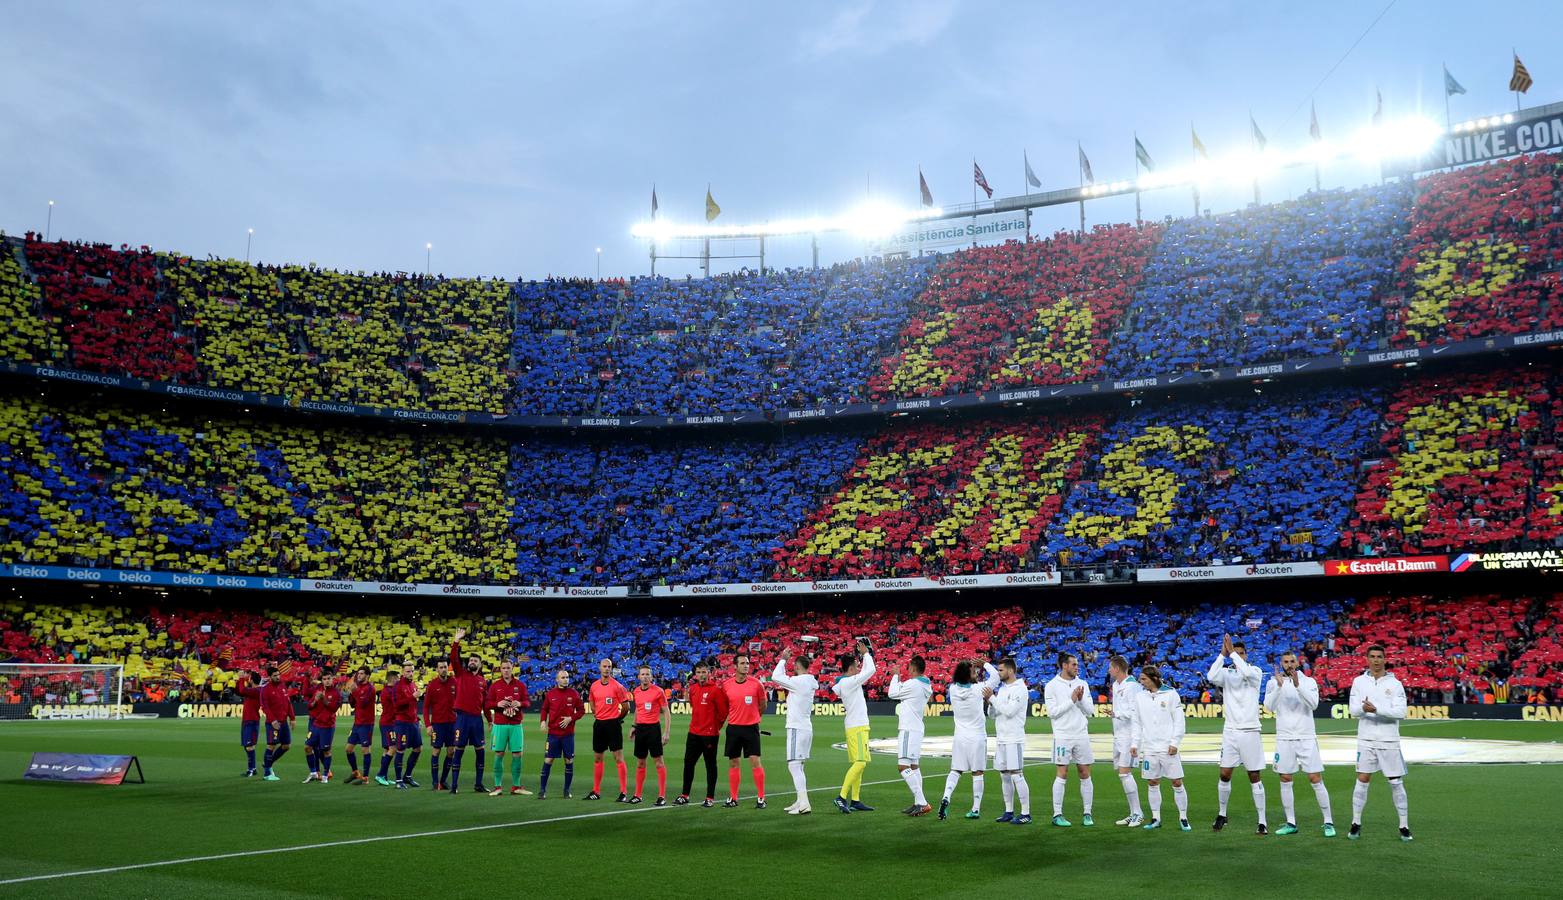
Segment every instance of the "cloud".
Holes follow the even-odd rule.
[[[921,46],[930,42],[941,34],[955,17],[958,3],[923,0],[881,6],[876,0],[862,0],[857,3],[845,6],[820,29],[806,34],[802,42],[802,54],[814,58],[850,53],[862,56],[876,55],[903,45]]]

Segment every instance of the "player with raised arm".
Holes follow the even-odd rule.
[[[290,749],[292,726],[296,718],[285,686],[280,680],[278,667],[272,666],[267,669],[267,676],[260,686],[260,707],[265,718],[266,748],[264,756],[264,781],[280,781],[274,770],[275,763]]]
[[[420,784],[413,778],[423,744],[422,734],[419,727],[418,704],[422,691],[417,682],[416,666],[410,655],[404,662],[404,677],[399,681],[396,696],[396,733],[400,755],[397,760],[400,771],[395,786],[399,789],[417,788]]]
[[[305,783],[313,781],[329,783],[331,775],[331,761],[337,713],[341,705],[341,693],[334,681],[328,680],[312,684],[307,705],[309,724],[309,732],[305,745],[306,759],[311,773],[305,778]]]
[[[1216,831],[1222,830],[1228,821],[1228,806],[1232,789],[1231,780],[1235,766],[1240,764],[1247,770],[1258,820],[1256,834],[1267,835],[1266,799],[1262,776],[1264,765],[1259,707],[1261,685],[1264,675],[1262,670],[1248,662],[1245,645],[1224,634],[1222,650],[1207,672],[1207,680],[1222,690],[1224,724],[1222,738],[1218,790],[1219,810],[1212,827]]]
[[[658,794],[654,806],[665,806],[667,773],[664,759],[665,747],[671,736],[671,715],[666,693],[663,688],[653,682],[653,673],[649,665],[642,664],[637,671],[637,684],[632,694],[636,718],[632,727],[634,755],[637,761],[634,794],[630,801],[633,805],[642,803],[648,756],[654,758],[658,784]]]
[[[485,755],[485,723],[483,711],[487,685],[482,673],[482,664],[478,655],[470,655],[463,666],[460,651],[460,642],[467,633],[465,629],[457,629],[453,636],[449,656],[456,687],[454,706],[456,715],[455,738],[455,754],[450,766],[449,790],[451,794],[457,793],[459,786],[459,772],[465,749],[471,747],[475,755],[474,793],[488,793],[484,783]]]
[[[599,678],[593,681],[589,689],[589,707],[594,718],[593,735],[594,769],[593,790],[584,798],[588,801],[601,799],[600,790],[605,768],[603,754],[611,752],[616,763],[620,792],[616,802],[628,803],[627,768],[623,758],[623,722],[630,700],[627,690],[612,676],[613,661],[607,657],[599,661]]]
[[[1329,794],[1323,782],[1323,765],[1314,722],[1314,712],[1320,701],[1319,687],[1313,678],[1300,671],[1297,653],[1288,650],[1281,657],[1281,663],[1267,683],[1263,704],[1276,718],[1276,752],[1273,765],[1280,781],[1280,794],[1285,820],[1276,835],[1297,834],[1293,780],[1294,774],[1301,768],[1312,786],[1321,810],[1324,837],[1335,837]]]
[[[362,785],[369,783],[368,773],[372,761],[373,733],[375,718],[375,690],[369,679],[369,669],[361,666],[354,672],[352,684],[346,700],[353,713],[353,723],[347,742],[347,755],[352,773],[345,783]],[[359,767],[357,750],[363,748],[365,754],[363,769]]]
[[[1092,813],[1094,794],[1091,770],[1094,759],[1089,732],[1089,720],[1096,713],[1089,684],[1079,676],[1079,660],[1071,654],[1063,653],[1058,657],[1059,672],[1045,687],[1046,708],[1052,724],[1053,746],[1052,756],[1056,771],[1052,788],[1053,826],[1072,827],[1063,812],[1069,766],[1073,764],[1077,770],[1083,807],[1082,826],[1089,827],[1095,825]]]
[[[570,800],[573,777],[573,761],[575,753],[575,728],[577,721],[585,716],[585,709],[580,693],[571,686],[569,672],[562,668],[556,671],[555,686],[545,694],[540,713],[541,724],[546,736],[546,746],[540,777],[537,799],[545,799],[553,762],[557,759],[564,759],[564,776],[563,797]]]
[[[787,765],[794,784],[796,800],[784,810],[790,815],[808,815],[812,810],[808,794],[805,763],[810,757],[813,737],[812,718],[815,695],[818,689],[817,679],[809,672],[814,659],[806,653],[793,658],[791,648],[782,648],[771,678],[772,683],[787,692],[786,735],[786,753]],[[792,674],[786,672],[791,662]]]
[[[495,785],[488,795],[496,797],[504,793],[503,782],[506,772],[506,757],[510,755],[509,775],[512,785],[509,793],[513,795],[531,795],[521,784],[523,765],[524,739],[523,730],[524,716],[529,700],[525,684],[514,676],[513,664],[508,658],[500,661],[500,678],[488,685],[485,697],[485,717],[492,727],[492,744],[496,757],[496,772]]]
[[[868,745],[870,732],[863,687],[876,670],[866,640],[858,639],[855,653],[841,654],[838,659],[842,674],[838,676],[833,685],[833,690],[842,701],[844,709],[844,720],[849,766],[840,791],[834,802],[839,811],[846,814],[856,811],[873,811],[871,807],[861,801],[861,787],[864,771],[870,759]]]
[[[1347,837],[1353,840],[1360,838],[1362,813],[1366,803],[1372,773],[1381,772],[1389,783],[1393,803],[1399,816],[1399,834],[1402,841],[1414,840],[1409,825],[1408,800],[1403,780],[1408,772],[1401,749],[1399,723],[1407,715],[1407,701],[1404,688],[1394,673],[1387,670],[1385,649],[1374,643],[1366,648],[1368,669],[1354,680],[1349,697],[1349,713],[1358,719],[1357,779],[1353,796],[1353,820]]]
[[[748,757],[757,794],[756,809],[765,809],[765,777],[761,758],[760,723],[766,700],[766,692],[761,681],[751,676],[751,657],[746,653],[739,653],[734,658],[735,675],[722,684],[727,711],[727,726],[724,752],[729,761],[729,799],[723,803],[724,809],[737,807],[740,782],[740,760]]]
[[[688,805],[697,760],[704,759],[707,779],[707,790],[702,806],[709,808],[715,806],[718,742],[722,726],[728,715],[726,695],[721,685],[712,679],[712,665],[704,660],[695,664],[692,680],[687,689],[687,695],[691,708],[691,714],[685,750],[682,791],[674,803],[680,805]]]
[[[1113,655],[1109,660],[1113,717],[1113,761],[1128,802],[1129,814],[1114,823],[1119,826],[1136,827],[1144,823],[1138,789],[1132,772],[1137,763],[1132,752],[1134,719],[1137,708],[1137,696],[1143,689],[1139,682],[1130,677],[1129,664],[1122,655]]]
[[[387,777],[394,761],[396,780],[401,781],[401,752],[396,730],[397,697],[400,691],[401,669],[393,665],[387,665],[384,685],[379,692],[379,703],[380,707],[379,726],[382,753],[378,775],[374,779],[377,784],[387,787],[393,786],[394,782]]]
[[[260,700],[261,694],[259,685],[263,682],[263,676],[244,670],[239,673],[235,688],[242,701],[241,714],[241,745],[247,754],[247,768],[243,777],[252,778],[257,774],[256,761],[256,747],[259,741],[261,710]]]
[[[999,663],[1000,687],[987,694],[991,712],[996,722],[995,767],[1000,773],[1006,812],[995,821],[1019,825],[1031,825],[1030,793],[1024,772],[1025,725],[1030,702],[1029,689],[1024,680],[1018,678],[1016,662],[1013,657],[1006,657]],[[1014,812],[1017,799],[1019,804],[1019,816]]]
[[[1139,759],[1142,776],[1146,781],[1151,820],[1143,825],[1144,830],[1161,829],[1161,779],[1171,779],[1181,832],[1193,830],[1188,818],[1188,795],[1183,783],[1184,775],[1180,750],[1186,727],[1183,705],[1177,692],[1163,683],[1159,668],[1145,665],[1138,680],[1142,690],[1133,696],[1135,706],[1130,743],[1131,756]]]
[[[925,732],[925,718],[932,689],[930,681],[925,674],[927,664],[921,655],[913,655],[907,662],[905,667],[908,677],[903,681],[899,672],[893,674],[888,691],[888,698],[897,701],[898,733],[898,749],[897,764],[900,775],[912,792],[912,804],[901,812],[916,817],[932,813],[932,807],[927,803],[920,767],[920,760]]]
[[[431,751],[431,791],[446,791],[449,772],[455,749],[455,698],[456,686],[450,661],[444,658],[434,661],[436,676],[425,684],[423,700],[423,720]]]
[[[946,690],[954,720],[954,736],[952,744],[951,769],[947,777],[938,813],[939,820],[946,820],[951,799],[962,774],[970,773],[972,777],[972,807],[964,818],[979,819],[984,790],[984,776],[987,753],[987,719],[984,706],[986,699],[999,685],[999,672],[990,664],[974,659],[957,662]],[[974,682],[977,671],[985,672],[988,678],[981,684]]]

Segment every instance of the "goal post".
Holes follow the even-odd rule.
[[[77,664],[0,662],[0,720],[67,719],[125,719],[127,709],[124,699],[124,666],[116,664],[83,665]]]

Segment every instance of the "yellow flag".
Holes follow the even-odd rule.
[[[705,200],[706,214],[706,220],[709,222],[713,221],[720,215],[721,209],[718,204],[714,201],[709,186]]]

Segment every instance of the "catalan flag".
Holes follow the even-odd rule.
[[[1513,59],[1513,70],[1509,84],[1509,90],[1525,94],[1534,82],[1527,69],[1516,53]]]
[[[1192,148],[1198,158],[1208,160],[1208,153],[1206,148],[1191,123],[1191,132]]]
[[[1256,149],[1261,151],[1265,149],[1267,145],[1267,140],[1265,136],[1258,126],[1256,121],[1251,114],[1250,118],[1252,139]]]
[[[721,209],[714,199],[709,186],[705,200],[705,213],[707,222],[713,221],[721,214]]]
[[[277,667],[279,675],[284,678],[288,677],[291,673],[293,669],[293,661],[290,659],[285,659],[279,663]]]

